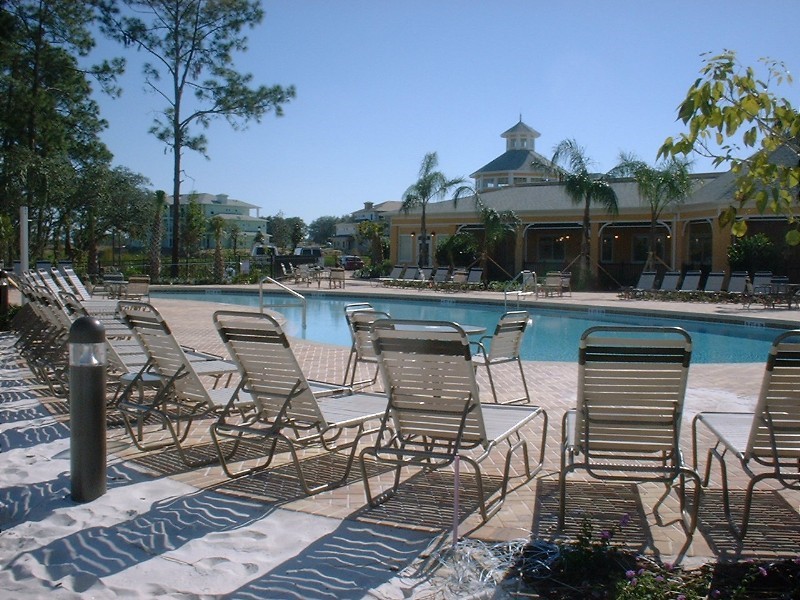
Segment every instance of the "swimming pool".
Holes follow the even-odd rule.
[[[782,329],[767,326],[762,323],[752,326],[701,320],[618,314],[599,309],[581,310],[562,310],[526,307],[533,319],[533,325],[526,334],[522,349],[523,360],[576,362],[580,335],[590,326],[602,324],[681,326],[691,334],[693,341],[693,363],[731,363],[764,362],[772,341]],[[350,336],[344,317],[344,305],[367,300],[375,309],[387,312],[397,318],[455,321],[464,324],[483,326],[491,334],[498,319],[505,311],[502,305],[465,303],[450,299],[432,300],[309,294],[307,298],[307,329],[302,329],[302,310],[295,306],[284,306],[294,301],[288,296],[276,295],[270,296],[271,308],[280,312],[288,319],[285,328],[288,335],[307,340],[344,346],[350,346]],[[256,293],[207,290],[203,292],[153,292],[152,297],[175,298],[258,307],[259,299]]]

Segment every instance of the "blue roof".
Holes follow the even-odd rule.
[[[534,151],[525,149],[513,149],[507,151],[475,172],[472,176],[482,173],[489,172],[509,172],[521,170],[530,171],[536,170],[530,164],[536,162],[545,165],[550,165],[550,161]]]

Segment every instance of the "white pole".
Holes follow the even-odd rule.
[[[453,515],[452,541],[454,551],[458,542],[459,507],[460,501],[459,495],[460,491],[460,457],[457,453],[454,458],[454,492]]]
[[[28,206],[20,206],[20,263],[21,271],[24,272],[28,271],[29,267],[29,231],[28,210]]]

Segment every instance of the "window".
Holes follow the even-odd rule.
[[[706,266],[711,266],[712,248],[712,239],[710,234],[701,233],[692,235],[689,241],[689,258],[693,266],[703,265]]]
[[[400,235],[398,238],[398,263],[413,263],[412,244],[413,239],[411,235]]]
[[[542,261],[563,261],[565,257],[565,240],[564,236],[543,235],[539,238],[538,249],[538,258]]]
[[[649,251],[649,234],[640,234],[633,237],[632,258],[632,263],[646,263]],[[655,251],[656,256],[663,259],[666,258],[664,239],[663,235],[656,236]]]
[[[617,236],[613,235],[604,235],[601,242],[601,262],[606,263],[612,263],[614,259],[614,246]]]

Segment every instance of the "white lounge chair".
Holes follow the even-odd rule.
[[[285,335],[277,321],[267,314],[232,311],[217,311],[212,319],[225,345],[240,368],[243,388],[254,401],[256,409],[252,417],[243,422],[230,422],[225,412],[212,427],[212,432],[224,470],[230,478],[245,475],[267,468],[282,445],[287,446],[303,490],[309,495],[343,485],[347,481],[361,438],[374,432],[368,425],[372,421],[376,427],[386,408],[386,396],[381,394],[351,394],[318,398],[303,373]],[[347,451],[346,465],[342,477],[314,486],[310,485],[304,473],[299,452],[309,448],[321,448],[328,452]],[[235,455],[228,456],[221,445],[226,441],[233,442],[234,453],[242,445],[257,449],[262,459],[254,465],[233,470],[230,465]]]
[[[678,479],[680,507],[685,528],[690,539],[695,529],[701,484],[697,473],[685,464],[679,442],[685,392],[692,349],[690,336],[683,329],[672,327],[597,326],[587,329],[580,339],[577,407],[565,413],[562,425],[561,460],[559,489],[560,495],[558,526],[562,529],[565,521],[567,476],[574,470],[583,469],[594,478],[640,482],[656,481],[671,486]],[[694,502],[691,511],[687,510],[685,483],[687,476],[695,482]]]
[[[374,351],[371,329],[375,320],[389,318],[390,314],[375,310],[369,303],[353,303],[345,306],[345,316],[351,336],[351,348],[346,366],[343,384],[353,387],[374,384],[378,376],[378,369],[377,358]],[[356,382],[355,378],[359,363],[374,364],[375,373],[372,378]]]
[[[472,359],[476,367],[482,366],[486,368],[495,404],[500,403],[495,384],[495,379],[491,373],[494,366],[506,363],[516,363],[525,394],[520,397],[503,400],[503,404],[516,403],[530,403],[530,396],[520,357],[520,351],[525,332],[530,321],[530,315],[525,311],[514,311],[503,314],[497,324],[493,334],[483,336],[476,342],[472,342],[477,348],[477,352],[473,355]]]
[[[800,377],[800,329],[781,333],[773,342],[769,354],[758,400],[754,412],[700,412],[695,417],[692,425],[694,462],[696,469],[698,464],[698,426],[702,424],[715,438],[714,445],[708,449],[703,485],[708,485],[713,459],[717,459],[720,465],[724,510],[734,535],[741,540],[747,533],[754,489],[761,481],[772,480],[784,488],[800,489]],[[734,523],[730,507],[728,476],[726,457],[738,460],[743,472],[749,477],[740,527]]]
[[[362,450],[361,461],[366,493],[370,505],[375,506],[388,500],[399,489],[401,469],[408,466],[431,470],[454,465],[457,485],[460,461],[470,465],[475,474],[481,516],[486,521],[499,509],[507,493],[511,458],[518,451],[522,452],[525,481],[541,469],[547,429],[547,413],[540,407],[481,404],[467,335],[456,323],[389,319],[376,321],[373,326],[374,343],[389,402],[375,446]],[[499,495],[495,498],[485,492],[481,465],[495,450],[505,453]],[[391,488],[377,495],[372,493],[367,475],[367,457],[395,468],[394,482]],[[528,450],[528,439],[535,439],[531,430],[535,421],[541,427],[535,466],[531,469]]]
[[[146,451],[173,446],[184,464],[194,467],[214,462],[217,458],[213,454],[197,459],[192,459],[183,446],[193,423],[208,416],[235,411],[243,418],[253,407],[253,402],[241,389],[241,383],[234,387],[219,387],[211,390],[203,384],[196,366],[188,357],[157,310],[148,303],[128,301],[119,301],[119,308],[122,319],[130,328],[147,355],[148,360],[122,392],[117,405],[132,440],[139,449]],[[140,396],[134,396],[133,391],[138,389],[139,378],[150,371],[157,373],[162,378],[162,387],[154,396],[143,401]],[[146,421],[155,420],[162,427],[145,430]]]

